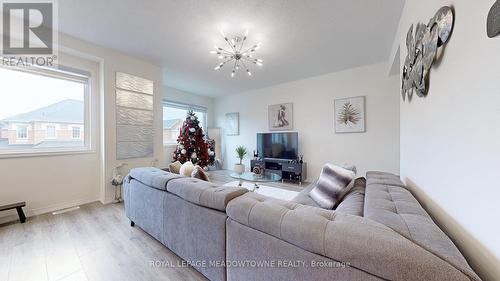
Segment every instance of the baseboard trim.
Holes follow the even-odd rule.
[[[79,205],[82,205],[100,201],[98,198],[87,198],[83,199],[75,200],[62,203],[55,204],[44,207],[32,209],[24,209],[27,218],[34,216],[50,213],[55,211],[72,207]],[[17,215],[8,215],[0,217],[0,224],[2,224],[18,220],[19,219]]]
[[[441,207],[421,188],[410,179],[406,178],[404,180],[408,188],[443,231],[448,235],[466,258],[469,264],[480,277],[482,280],[489,281],[500,281],[500,260],[467,230]]]

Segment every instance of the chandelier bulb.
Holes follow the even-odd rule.
[[[252,74],[249,70],[248,68],[247,70],[246,70],[249,76],[252,76]]]
[[[235,73],[234,69],[231,74],[231,78],[233,78],[235,74]]]

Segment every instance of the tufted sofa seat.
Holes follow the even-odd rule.
[[[472,270],[461,253],[447,235],[437,226],[415,198],[405,187],[398,177],[394,175],[380,172],[367,172],[368,186],[366,190],[365,198],[364,217],[380,223],[392,229],[402,236],[448,263],[457,270],[461,272],[472,280],[476,280],[478,277]]]
[[[248,193],[233,199],[228,205],[226,211],[228,216],[227,229],[228,258],[237,260],[248,259],[266,260],[276,258],[272,253],[294,253],[293,258],[306,261],[311,265],[314,261],[326,258],[333,262],[348,262],[349,268],[342,270],[330,270],[329,276],[322,270],[302,267],[290,269],[286,272],[272,268],[247,270],[243,268],[227,268],[228,280],[258,280],[264,278],[275,280],[301,280],[295,276],[307,276],[307,280],[371,280],[479,280],[453,243],[435,224],[418,202],[404,186],[397,176],[379,172],[367,173],[367,181],[364,208],[364,216],[351,215],[338,211],[328,210],[270,198],[254,193]],[[259,238],[259,243],[253,243],[249,248],[248,241],[252,237]]]

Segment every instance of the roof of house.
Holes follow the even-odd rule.
[[[62,101],[25,113],[23,113],[0,120],[4,122],[30,122],[35,121],[69,123],[84,124],[84,105],[83,101],[75,100],[71,99],[67,99]]]
[[[169,120],[163,120],[163,128],[166,129],[170,129],[174,128],[177,124],[182,122],[182,119],[171,119]]]

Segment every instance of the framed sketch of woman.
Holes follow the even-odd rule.
[[[283,103],[281,104],[270,105],[268,108],[268,113],[269,131],[285,131],[293,129],[293,103]]]

